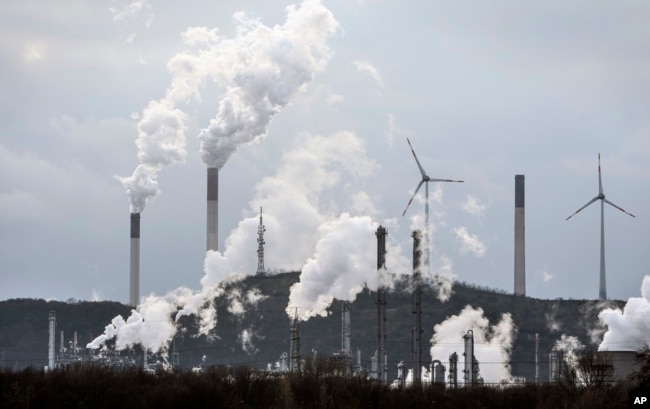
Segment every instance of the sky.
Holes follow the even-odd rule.
[[[642,278],[649,273],[650,202],[650,47],[650,5],[642,1],[607,2],[553,1],[537,4],[502,1],[410,2],[322,0],[332,17],[327,27],[296,27],[267,36],[281,46],[295,40],[314,41],[313,60],[295,56],[281,81],[253,65],[241,64],[238,38],[254,50],[262,37],[244,37],[260,28],[286,27],[287,14],[300,8],[298,1],[195,1],[182,3],[150,0],[101,2],[27,0],[0,4],[0,299],[27,298],[128,301],[130,200],[119,178],[128,178],[147,155],[138,155],[153,107],[169,108],[157,119],[171,125],[156,160],[159,193],[147,200],[141,219],[141,295],[164,294],[182,286],[194,289],[215,283],[210,268],[254,273],[257,265],[256,240],[259,206],[265,206],[267,270],[303,270],[319,276],[359,262],[344,252],[366,237],[374,250],[376,224],[387,225],[391,248],[399,254],[387,269],[403,269],[410,256],[412,230],[423,226],[424,202],[420,193],[403,218],[402,214],[421,177],[405,138],[409,139],[430,177],[465,180],[464,184],[431,184],[431,269],[472,284],[513,292],[514,175],[526,177],[526,294],[534,298],[598,298],[599,244],[599,211],[597,202],[566,222],[565,218],[598,194],[598,156],[600,152],[605,197],[635,215],[635,219],[607,205],[605,209],[608,298],[639,297]],[[261,131],[235,147],[219,171],[219,248],[224,253],[205,258],[206,173],[200,137],[216,130],[232,90],[242,88],[242,82],[281,84]],[[338,228],[353,232],[340,237]],[[300,32],[321,33],[321,39]]]

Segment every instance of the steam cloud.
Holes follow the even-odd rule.
[[[198,36],[210,46],[205,55],[209,56],[210,67],[215,67],[213,74],[215,80],[228,90],[219,103],[218,113],[207,129],[202,130],[199,136],[202,160],[209,167],[221,168],[241,144],[259,141],[266,136],[271,119],[287,104],[296,93],[304,89],[312,80],[316,72],[324,67],[331,54],[324,41],[338,29],[338,23],[329,10],[316,0],[306,0],[298,7],[288,6],[286,22],[281,26],[268,27],[242,13],[236,13],[235,18],[238,24],[237,35],[234,39],[222,39],[213,31],[188,33],[189,38]]]
[[[182,34],[186,46],[193,49],[178,53],[168,63],[168,68],[173,75],[172,83],[161,100],[150,102],[143,112],[137,127],[138,135],[136,142],[140,162],[131,176],[118,178],[127,190],[131,203],[131,213],[141,213],[147,204],[159,194],[158,175],[163,168],[184,161],[186,156],[185,148],[186,114],[176,108],[176,104],[193,98],[200,99],[199,86],[209,78],[226,88],[216,116],[200,134],[202,160],[207,166],[220,168],[241,144],[258,141],[266,135],[271,118],[312,80],[317,71],[324,68],[331,55],[325,40],[338,29],[338,23],[329,11],[317,0],[306,0],[298,7],[288,6],[286,24],[270,28],[242,13],[236,13],[237,34],[233,39],[220,37],[217,29],[208,30],[204,27],[191,27]]]
[[[503,314],[500,321],[495,325],[490,326],[489,320],[483,315],[484,311],[480,308],[476,309],[468,305],[457,315],[452,316],[441,323],[434,326],[434,332],[431,342],[430,354],[432,358],[445,362],[452,353],[457,352],[460,356],[464,349],[462,337],[470,328],[474,335],[474,346],[476,358],[479,362],[481,375],[486,382],[498,382],[511,379],[509,359],[516,332],[510,313]]]
[[[221,167],[239,145],[262,139],[274,114],[291,101],[293,95],[306,87],[318,70],[323,68],[331,55],[324,41],[337,30],[338,24],[329,10],[317,0],[306,0],[298,7],[288,6],[286,24],[270,28],[240,13],[235,14],[237,33],[234,39],[219,38],[217,29],[209,30],[203,27],[190,28],[183,34],[184,44],[197,50],[180,52],[169,61],[168,68],[173,74],[173,80],[163,99],[151,101],[142,113],[136,143],[140,163],[131,176],[118,178],[127,190],[133,213],[140,213],[160,192],[157,179],[161,169],[185,160],[186,114],[175,107],[179,102],[200,98],[199,87],[208,77],[226,88],[216,118],[211,121],[210,127],[199,135],[202,157],[206,165]],[[235,241],[239,238],[236,234],[226,243],[232,245],[231,258],[226,259],[219,252],[216,261],[206,257],[206,277],[202,280],[203,288],[198,293],[183,287],[162,297],[148,296],[126,320],[119,316],[106,326],[104,333],[87,345],[94,350],[115,337],[117,350],[138,344],[153,352],[165,353],[170,341],[176,332],[178,319],[185,315],[196,315],[200,327],[199,334],[208,335],[217,323],[214,298],[224,294],[224,285],[241,277],[242,264],[237,265],[242,250]],[[246,304],[258,302],[261,294],[249,293],[243,298],[231,298],[230,310],[243,313]],[[314,214],[302,214],[307,218]]]
[[[623,310],[610,308],[605,309],[599,313],[599,318],[608,328],[599,347],[599,350],[622,351],[632,351],[640,349],[645,344],[650,344],[650,275],[645,275],[642,282],[641,289],[641,297],[635,297],[629,298]]]

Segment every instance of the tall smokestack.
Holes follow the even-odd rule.
[[[514,295],[525,296],[525,214],[524,205],[525,179],[524,175],[515,175],[515,224],[514,231],[515,235],[514,262]]]
[[[140,273],[139,269],[140,263],[140,213],[131,213],[130,238],[130,280],[129,303],[132,306],[137,306],[139,302],[139,291]]]
[[[422,253],[421,249],[422,243],[422,234],[420,230],[415,230],[412,235],[413,239],[413,284],[414,288],[413,299],[414,329],[413,327],[413,382],[418,384],[421,380],[422,352],[422,344],[421,340],[423,331],[421,321],[422,312],[421,303],[421,274],[422,262],[421,264]]]
[[[341,332],[341,350],[345,357],[348,368],[351,363],[351,316],[350,303],[347,301],[342,301]]]
[[[387,230],[383,226],[379,226],[376,231],[377,241],[377,271],[379,275],[378,281],[377,298],[377,378],[386,384],[387,380],[387,373],[388,369],[387,365],[386,338],[386,292],[382,278],[383,272],[386,268],[385,262],[386,252],[386,240]]]
[[[53,371],[55,364],[55,334],[56,322],[55,311],[49,311],[49,319],[48,317],[49,325],[49,332],[48,355],[48,369]]]
[[[207,251],[211,250],[216,251],[218,250],[218,168],[214,167],[207,168],[207,227],[206,250]]]

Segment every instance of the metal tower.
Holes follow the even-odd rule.
[[[260,207],[260,220],[258,228],[258,240],[257,238],[258,246],[258,251],[257,249],[258,257],[258,261],[257,274],[264,274],[266,273],[264,265],[264,246],[265,242],[263,237],[266,229],[263,223],[262,207]]]
[[[347,301],[342,301],[341,332],[341,351],[346,361],[346,367],[350,368],[351,364],[351,318],[350,320],[351,312],[350,303]]]
[[[379,226],[376,233],[377,239],[377,271],[379,275],[378,279],[377,300],[377,355],[376,378],[386,384],[388,375],[386,344],[386,291],[382,281],[382,276],[386,268],[385,264],[386,248],[386,243],[385,243],[387,232],[386,228]]]
[[[413,382],[418,384],[421,380],[422,352],[422,344],[421,340],[423,331],[421,321],[422,314],[421,299],[421,271],[422,265],[421,261],[422,249],[422,235],[420,230],[415,230],[412,235],[413,239],[413,287],[414,285],[413,302],[414,325],[413,334]]]
[[[290,342],[289,365],[289,371],[294,372],[300,372],[300,363],[301,359],[300,352],[300,338],[298,325],[297,308],[296,313],[294,318],[291,322],[290,331]]]
[[[455,390],[458,386],[457,377],[457,370],[458,356],[456,352],[453,352],[449,357],[450,368],[449,373],[449,384],[450,388],[454,388]]]

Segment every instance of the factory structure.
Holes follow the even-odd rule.
[[[341,348],[333,357],[342,362],[349,373],[364,374],[382,383],[400,386],[409,383],[433,383],[451,387],[480,385],[484,382],[480,372],[480,364],[474,353],[474,336],[472,328],[468,328],[462,338],[463,350],[461,355],[455,352],[447,357],[432,357],[431,362],[426,363],[423,356],[422,297],[422,271],[428,271],[428,231],[414,230],[412,236],[413,240],[412,307],[412,321],[410,359],[407,363],[401,362],[394,368],[389,368],[386,344],[388,320],[386,316],[387,290],[380,279],[376,292],[377,318],[377,344],[368,369],[363,367],[360,350],[353,359],[351,344],[352,325],[349,302],[341,302]],[[125,358],[119,354],[112,356],[105,351],[98,356],[84,358],[76,344],[76,335],[69,348],[63,348],[63,338],[58,356],[55,352],[55,335],[56,319],[53,310],[49,318],[48,368],[54,368],[89,359],[110,366],[126,366],[147,365],[147,353],[138,361],[133,356]],[[514,260],[514,295],[526,296],[525,263],[525,175],[515,175]],[[207,168],[206,251],[218,251],[218,167]],[[138,306],[140,294],[140,213],[132,213],[130,228],[130,280],[129,303],[133,306]],[[306,363],[301,353],[299,323],[297,313],[290,321],[288,339],[288,352],[282,354],[274,369],[282,371],[301,371]],[[565,369],[563,353],[555,348],[548,353],[549,382],[557,382]],[[375,233],[377,241],[377,272],[380,277],[386,272],[386,238],[388,231],[380,225]],[[260,207],[257,245],[257,275],[266,275],[264,260],[264,235],[266,228],[263,223],[262,207]],[[624,362],[613,370],[614,376],[619,380],[635,368],[629,353],[613,352],[616,356],[616,362]],[[540,382],[539,371],[539,337],[535,339],[535,382]],[[423,180],[418,187],[429,180],[423,172]],[[459,356],[463,357],[463,363],[459,370]],[[390,372],[398,373],[393,382]],[[423,171],[412,148],[411,149],[419,167]],[[429,179],[433,181],[448,181],[439,179]],[[442,361],[448,362],[448,368]]]

